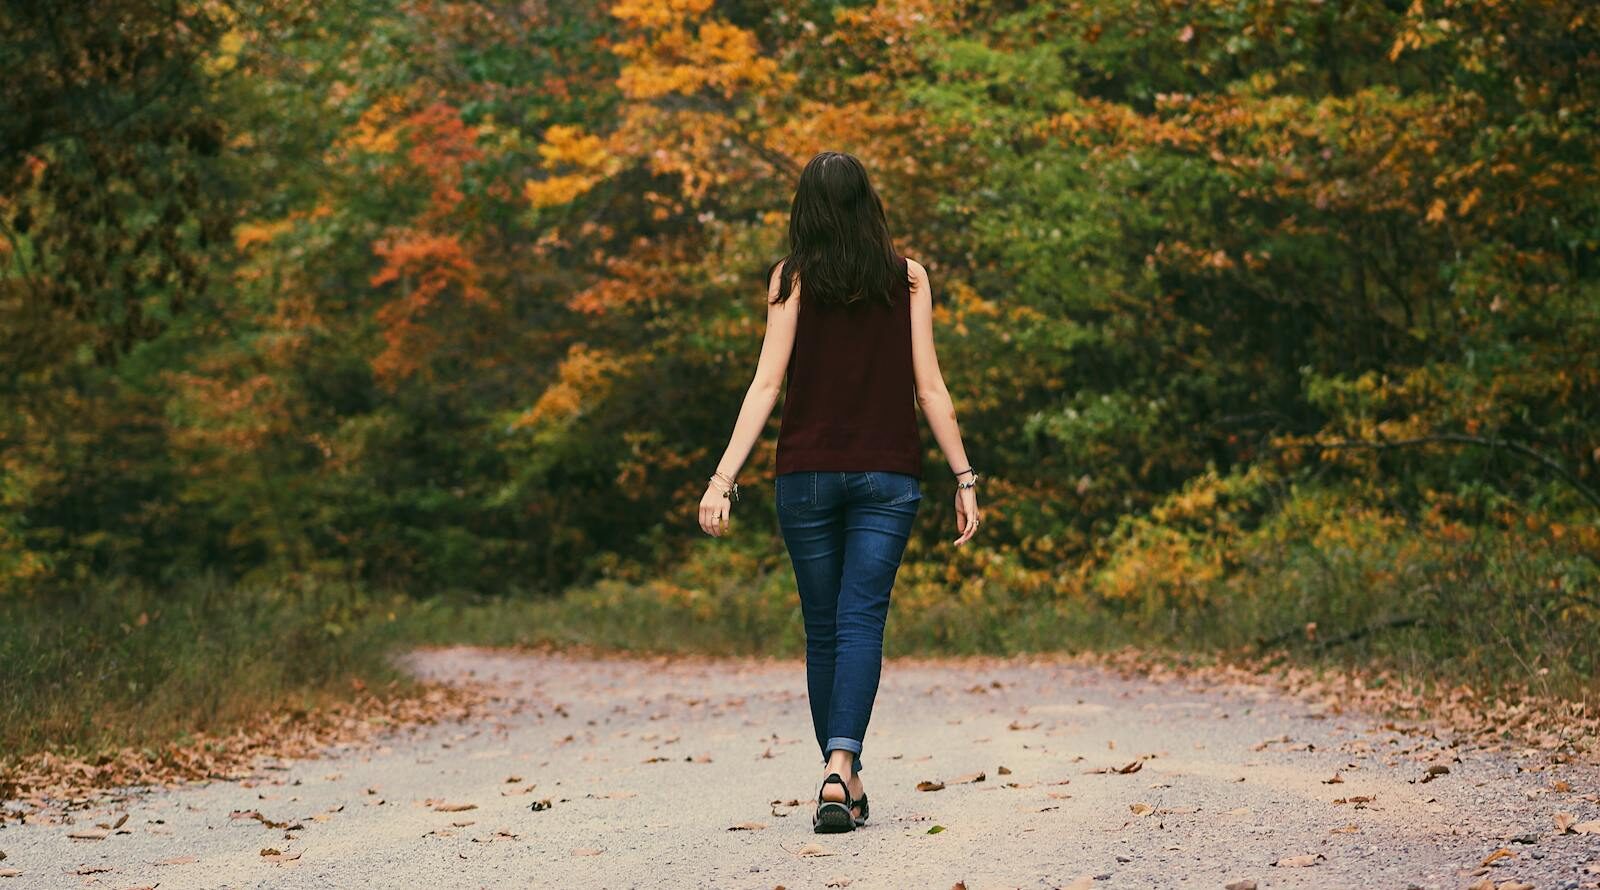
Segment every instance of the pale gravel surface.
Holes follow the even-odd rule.
[[[371,887],[752,888],[888,888],[1011,887],[1212,888],[1250,877],[1262,888],[1463,888],[1478,880],[1479,862],[1503,845],[1516,853],[1487,871],[1497,883],[1519,878],[1539,888],[1594,888],[1600,881],[1600,837],[1554,834],[1554,813],[1600,818],[1598,771],[1533,757],[1454,751],[1437,740],[1384,728],[1375,718],[1331,713],[1252,684],[1127,678],[1102,670],[1043,660],[888,661],[863,756],[874,821],[845,835],[812,835],[808,807],[771,804],[814,796],[821,769],[805,701],[803,665],[795,660],[644,659],[452,649],[417,653],[412,663],[425,676],[449,680],[468,677],[507,684],[523,706],[498,718],[398,735],[385,744],[261,770],[257,779],[160,792],[74,815],[75,826],[13,822],[0,829],[1,867],[22,870],[0,887],[321,888]],[[122,833],[99,841],[70,841],[68,831],[112,820],[128,812]],[[951,780],[982,770],[986,780],[919,793],[919,780]],[[242,810],[304,827],[288,833],[230,813]],[[1307,868],[1275,867],[1273,861],[1305,853],[1327,857]],[[1448,764],[1450,773],[1426,784],[1415,783],[1429,763]],[[1091,774],[1092,769],[1121,766],[1151,754],[1133,774]],[[282,865],[262,859],[266,846],[300,856]],[[436,812],[429,800],[477,805],[463,812]],[[1375,798],[1366,806],[1333,803],[1353,795]],[[798,856],[812,842],[836,855]],[[547,798],[551,808],[533,813],[529,803]],[[729,831],[739,823],[761,823],[765,829]]]

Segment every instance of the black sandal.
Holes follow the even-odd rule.
[[[862,795],[855,800],[861,811],[860,816],[854,818],[854,822],[857,827],[864,825],[869,817],[869,811],[867,794],[864,790]]]
[[[838,833],[852,831],[858,823],[852,812],[857,803],[852,798],[847,784],[836,771],[825,777],[818,792],[818,802],[813,818],[813,828],[815,833]],[[829,800],[823,797],[822,793],[829,782],[840,785],[845,799],[841,801]]]

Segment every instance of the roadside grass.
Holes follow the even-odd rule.
[[[407,688],[389,656],[415,645],[576,646],[647,653],[804,656],[803,628],[786,557],[753,539],[740,545],[707,541],[678,566],[656,575],[636,566],[554,598],[515,594],[493,597],[446,592],[422,599],[330,583],[229,585],[206,577],[160,590],[105,582],[68,597],[0,602],[0,761],[46,750],[88,755],[115,746],[156,744],[201,731],[218,732],[269,709],[310,709],[397,680]],[[1577,553],[1509,534],[1486,533],[1448,540],[1408,531],[1331,541],[1266,531],[1250,539],[1230,539],[1225,571],[1203,572],[1199,566],[1217,564],[1201,545],[1182,552],[1182,559],[1133,537],[1103,559],[1101,576],[1084,573],[1041,581],[992,553],[978,566],[953,566],[933,553],[916,553],[900,568],[885,640],[886,656],[1137,650],[1190,663],[1256,661],[1270,655],[1296,666],[1385,673],[1419,694],[1470,687],[1481,701],[1531,694],[1591,709],[1600,698],[1600,616],[1593,563]]]
[[[202,731],[221,731],[272,709],[304,709],[351,696],[357,682],[372,687],[404,679],[387,658],[400,641],[387,602],[335,585],[229,585],[216,579],[198,578],[161,590],[106,581],[84,586],[75,592],[27,599],[0,599],[0,762],[45,750],[87,755],[117,746],[157,744]]]

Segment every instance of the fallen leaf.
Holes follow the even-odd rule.
[[[478,805],[471,803],[449,803],[441,802],[436,804],[432,807],[435,812],[461,812],[476,809]]]
[[[1590,820],[1573,825],[1571,830],[1574,833],[1582,835],[1600,835],[1600,820]]]
[[[934,825],[927,830],[926,834],[936,834],[944,831],[945,827],[941,825]]]
[[[22,870],[12,869],[0,869],[0,878],[11,878],[23,876]]]
[[[808,843],[799,848],[797,854],[801,856],[828,856],[837,855],[837,852],[833,850],[814,843]]]
[[[834,876],[825,881],[824,886],[829,887],[847,887],[852,883],[853,879],[845,876]]]
[[[1443,765],[1436,765],[1429,766],[1424,775],[1420,780],[1421,783],[1426,783],[1431,781],[1440,776],[1450,774],[1449,768]]]
[[[1012,774],[1012,770],[1005,766],[1002,765],[998,767],[997,772],[998,775],[1008,775]]]
[[[916,790],[921,791],[935,791],[942,790],[945,786],[943,782],[931,781],[921,781],[916,785]]]
[[[1314,854],[1306,854],[1282,858],[1272,863],[1272,866],[1297,868],[1314,866],[1318,862],[1327,859],[1323,854],[1318,853]]]
[[[1145,816],[1154,812],[1154,807],[1148,804],[1142,803],[1130,804],[1130,810],[1136,815]]]
[[[538,801],[534,801],[529,808],[530,810],[536,812],[551,809],[552,803],[550,799],[543,799]]]
[[[1480,864],[1486,866],[1504,858],[1513,858],[1517,855],[1508,848],[1501,847],[1487,856]]]
[[[1322,784],[1340,784],[1344,782],[1342,776],[1336,771],[1331,778],[1322,780]]]
[[[1093,876],[1089,875],[1084,875],[1076,878],[1064,886],[1061,890],[1095,890],[1095,880]]]
[[[1224,890],[1257,890],[1257,882],[1252,879],[1243,879],[1230,882],[1224,885]]]
[[[1557,834],[1564,834],[1570,832],[1578,820],[1573,814],[1565,812],[1558,812],[1553,815],[1553,820],[1557,829]]]
[[[953,784],[975,783],[985,781],[987,775],[982,771],[965,775],[952,780]]]
[[[299,851],[281,852],[268,848],[261,851],[261,856],[267,861],[278,863],[291,862],[300,859],[303,852]]]
[[[763,823],[753,822],[743,822],[730,827],[728,831],[750,831],[763,830],[768,826]]]
[[[103,840],[109,837],[109,831],[102,829],[80,829],[80,830],[67,833],[68,838],[76,840]]]

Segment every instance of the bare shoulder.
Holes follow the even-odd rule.
[[[911,275],[913,290],[926,291],[928,283],[928,274],[925,268],[921,263],[914,259],[907,257],[907,265]]]

